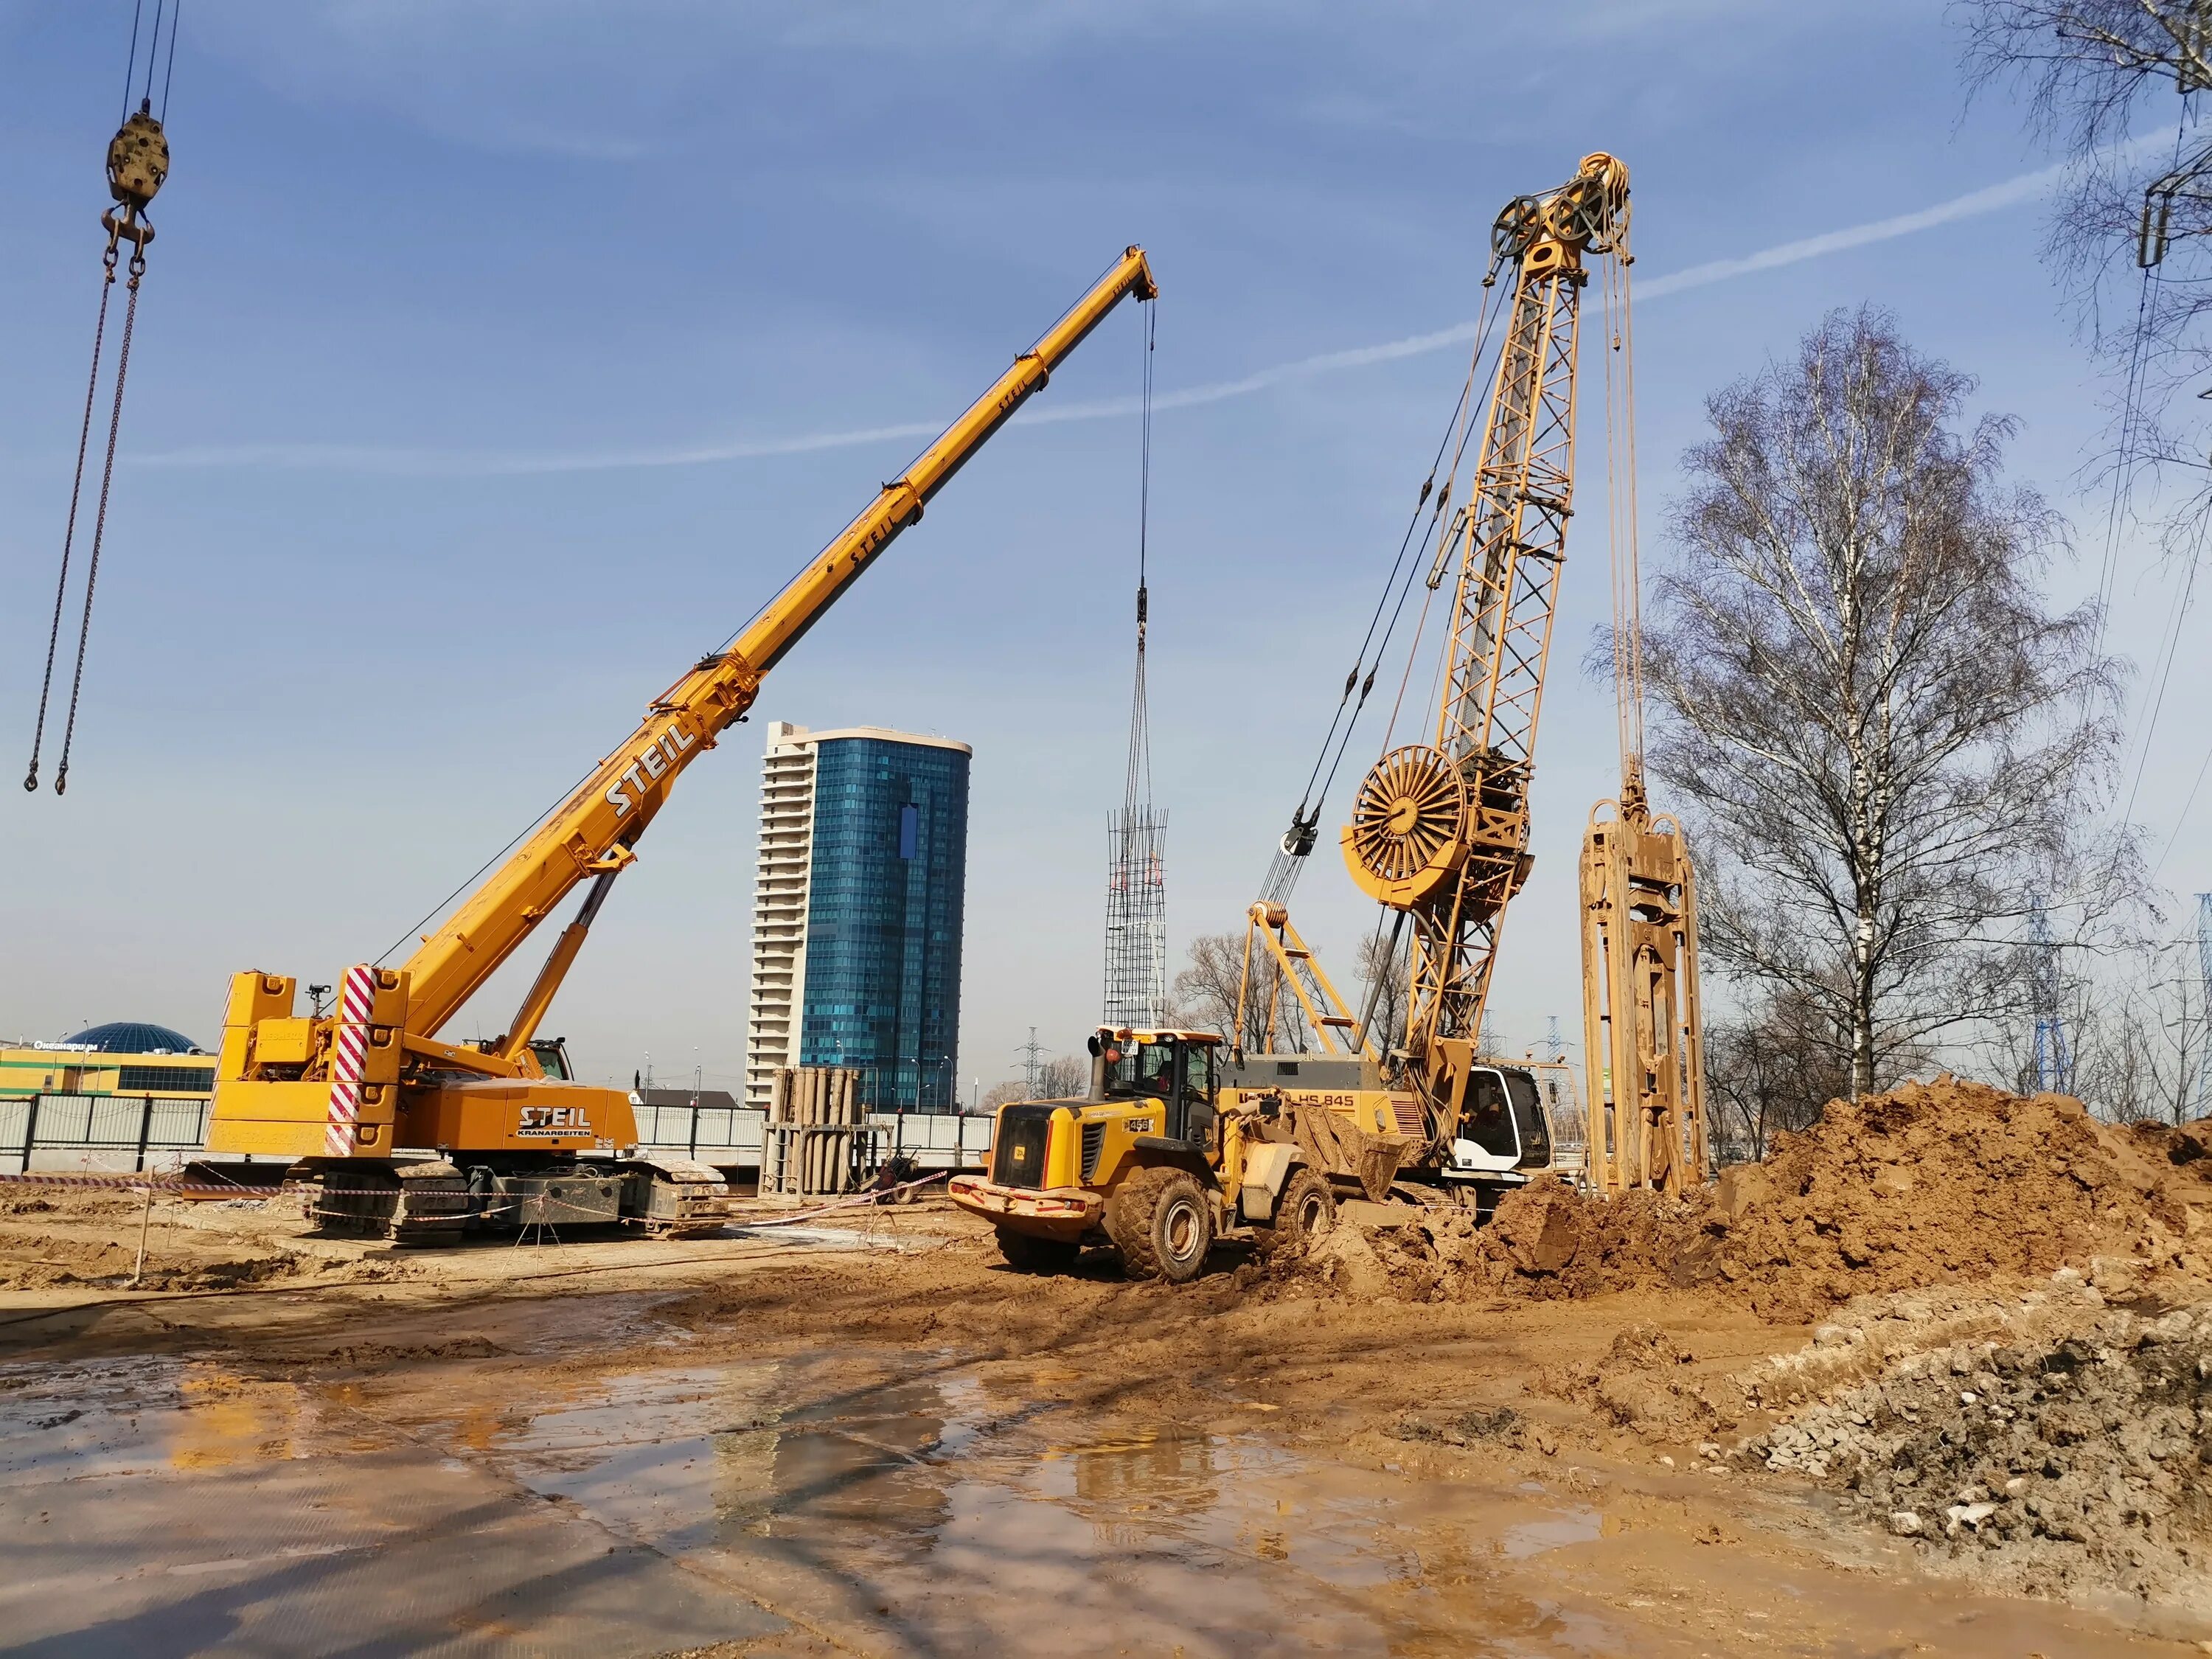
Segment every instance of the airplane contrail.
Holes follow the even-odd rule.
[[[695,465],[935,437],[943,428],[935,422],[898,423],[774,438],[711,440],[681,446],[562,453],[464,451],[360,444],[280,442],[195,446],[135,457],[140,464],[171,467],[267,466],[412,476],[504,476]],[[1638,283],[1636,297],[1646,301],[1899,238],[1959,221],[1994,213],[2040,198],[2076,167],[2070,161],[2029,172],[1922,209],[1786,242],[1745,256],[1710,261]],[[1395,340],[1318,354],[1254,371],[1240,377],[1155,393],[1155,410],[1197,407],[1247,396],[1286,383],[1444,349],[1473,340],[1478,324],[1469,321]],[[1019,422],[1042,423],[1117,417],[1138,413],[1140,402],[1133,396],[1066,404],[1031,405],[1015,418]],[[2164,135],[2145,135],[2115,148],[2117,160],[2166,140]]]

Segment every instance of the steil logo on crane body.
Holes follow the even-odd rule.
[[[682,752],[695,745],[696,738],[685,734],[678,723],[672,722],[659,739],[636,756],[617,781],[608,788],[604,798],[615,808],[618,817],[631,811],[642,797],[649,781],[658,781],[675,764]],[[630,787],[628,792],[623,787],[625,782]]]

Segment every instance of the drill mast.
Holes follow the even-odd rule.
[[[1387,751],[1362,782],[1340,842],[1354,879],[1384,904],[1406,913],[1413,921],[1407,1035],[1395,1067],[1426,1099],[1432,1136],[1451,1135],[1459,1120],[1506,907],[1528,874],[1529,792],[1541,696],[1572,498],[1577,335],[1587,256],[1627,259],[1627,169],[1603,152],[1588,156],[1567,184],[1509,203],[1492,227],[1494,258],[1513,279],[1471,499],[1458,510],[1427,580],[1432,592],[1456,568],[1434,740]]]

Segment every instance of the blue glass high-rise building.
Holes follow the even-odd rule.
[[[793,1065],[856,1067],[873,1110],[955,1110],[969,747],[947,739],[866,727],[817,732],[781,723],[770,726],[764,769],[748,1048],[747,1105],[765,1107],[775,1070]]]

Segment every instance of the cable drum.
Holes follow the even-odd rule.
[[[1348,867],[1364,890],[1395,908],[1409,908],[1435,891],[1465,861],[1470,805],[1459,767],[1442,751],[1425,744],[1409,744],[1388,751],[1363,780],[1353,802],[1351,822],[1340,837]]]

